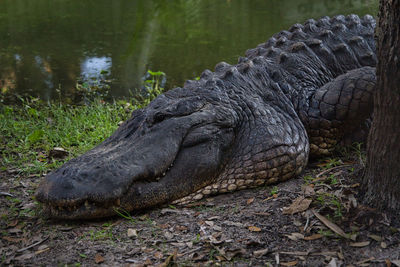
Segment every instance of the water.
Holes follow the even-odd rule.
[[[179,0],[172,1],[152,0],[34,0],[0,0],[0,89],[3,94],[26,94],[39,97],[45,100],[62,97],[67,102],[75,98],[77,83],[110,84],[110,95],[117,98],[135,93],[142,83],[142,79],[148,69],[155,71],[161,70],[167,74],[167,88],[182,86],[184,81],[199,76],[204,69],[213,69],[217,62],[236,63],[237,58],[247,50],[266,40],[274,33],[287,28],[292,24],[321,16],[354,13],[360,15],[370,14],[376,15],[378,8],[378,0]]]

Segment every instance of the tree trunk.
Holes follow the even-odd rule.
[[[363,185],[366,193],[364,199],[367,204],[382,210],[386,210],[395,215],[400,215],[400,0],[380,0],[379,20],[376,33],[378,38],[377,49],[378,47],[377,86],[374,98],[374,115],[370,133],[368,138],[367,153],[367,162],[366,171],[364,175]]]

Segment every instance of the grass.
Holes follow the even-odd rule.
[[[95,97],[84,105],[76,106],[63,104],[59,102],[46,103],[36,98],[20,99],[21,104],[17,106],[0,104],[0,171],[7,171],[25,175],[32,174],[40,175],[60,166],[64,162],[83,153],[98,144],[113,133],[118,126],[119,122],[126,120],[134,109],[142,108],[164,90],[159,86],[161,77],[166,74],[160,72],[149,72],[152,77],[144,82],[146,94],[128,101],[124,100],[115,101],[111,103],[103,101],[100,97]],[[68,152],[68,157],[61,160],[57,160],[50,157],[50,152],[56,147],[60,147]]]
[[[50,151],[55,147],[61,147],[69,152],[70,158],[82,153],[99,143],[112,133],[118,126],[118,122],[125,119],[129,116],[123,106],[115,103],[110,104],[97,100],[93,101],[90,105],[80,106],[68,106],[52,103],[44,104],[37,99],[32,99],[28,100],[24,100],[22,106],[3,106],[0,115],[0,126],[2,139],[0,144],[1,156],[1,169],[5,170],[10,167],[17,168],[17,172],[28,173],[42,173],[48,170],[59,166],[63,161],[55,161],[49,158]]]

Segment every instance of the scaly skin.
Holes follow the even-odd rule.
[[[354,15],[307,21],[304,25],[296,24],[287,31],[282,31],[254,49],[248,50],[245,58],[240,58],[237,65],[221,63],[216,66],[215,72],[204,71],[199,81],[186,81],[184,88],[175,88],[158,97],[144,109],[134,111],[131,118],[103,143],[46,176],[37,193],[37,199],[44,204],[45,213],[50,217],[70,219],[94,218],[114,215],[117,208],[130,211],[172,202],[185,202],[212,194],[283,181],[295,176],[301,172],[307,163],[309,157],[329,154],[337,143],[347,136],[351,136],[372,113],[372,92],[375,82],[375,70],[376,60],[373,36],[375,22],[370,15],[361,19]]]

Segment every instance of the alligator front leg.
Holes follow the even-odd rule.
[[[345,136],[349,136],[358,131],[363,123],[371,117],[373,109],[373,92],[376,82],[375,68],[369,67],[365,67],[356,69],[339,76],[316,91],[310,100],[309,107],[302,112],[300,116],[307,130],[310,141],[310,156],[327,155],[331,153],[334,148]]]

